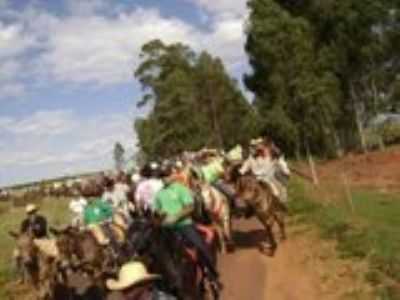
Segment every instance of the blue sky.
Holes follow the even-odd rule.
[[[134,150],[137,141],[132,126],[134,118],[146,113],[135,108],[135,103],[141,96],[140,87],[131,74],[138,64],[141,45],[152,38],[160,38],[166,43],[182,41],[197,50],[205,49],[223,59],[231,75],[239,79],[247,68],[247,63],[243,48],[244,38],[243,28],[246,15],[245,0],[84,0],[0,0],[0,186],[79,172],[112,167],[112,149],[115,142],[120,141],[127,148]]]

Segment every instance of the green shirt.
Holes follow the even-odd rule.
[[[166,214],[168,216],[175,216],[181,212],[185,207],[194,203],[190,190],[180,183],[172,183],[157,193],[154,203],[154,210],[162,214]],[[190,216],[176,223],[171,227],[178,228],[187,225],[193,224]]]
[[[224,171],[223,167],[223,163],[222,159],[216,159],[210,163],[205,166],[201,167],[202,176],[207,183],[213,183],[219,179],[223,172]]]
[[[84,211],[84,222],[86,225],[97,224],[102,222],[112,217],[113,212],[112,210],[112,206],[108,203],[104,201],[100,198],[94,200],[88,204]]]

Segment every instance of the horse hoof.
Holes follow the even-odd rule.
[[[276,248],[275,250],[273,247],[269,246],[265,246],[261,245],[259,248],[260,252],[265,255],[271,257],[273,257],[275,253]]]
[[[226,248],[228,254],[229,253],[234,253],[236,249],[234,244],[228,244]]]

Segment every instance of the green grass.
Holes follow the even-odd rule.
[[[371,191],[360,190],[352,191],[351,201],[344,199],[338,202],[330,203],[317,202],[312,197],[308,187],[299,181],[294,180],[290,187],[290,193],[293,200],[290,205],[290,210],[297,221],[314,224],[319,227],[322,238],[333,239],[337,241],[337,250],[342,257],[347,258],[368,260],[371,269],[365,278],[377,286],[378,299],[387,300],[400,299],[400,295],[394,284],[400,282],[400,196],[383,194]]]
[[[15,278],[15,272],[12,261],[12,253],[15,246],[15,242],[13,238],[9,236],[8,232],[11,230],[18,231],[21,222],[25,216],[24,207],[22,203],[15,208],[11,202],[2,202],[0,205],[0,283],[0,299],[7,299],[5,292],[4,285]],[[69,215],[68,214],[68,201],[64,199],[47,198],[38,203],[41,209],[39,214],[45,215],[50,225],[59,226],[68,222]]]

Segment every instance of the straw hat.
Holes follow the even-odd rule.
[[[134,173],[131,177],[132,182],[134,183],[138,183],[140,181],[141,177],[138,173]]]
[[[159,168],[159,164],[156,162],[151,162],[150,164],[150,168],[153,170],[155,170]]]
[[[28,204],[25,209],[26,213],[29,214],[38,210],[38,207],[34,204]]]
[[[106,285],[109,290],[123,290],[128,288],[139,283],[143,283],[143,282],[155,280],[160,278],[160,275],[147,273],[148,272],[144,264],[140,262],[131,262],[123,265],[120,270],[118,276],[118,280],[110,279],[106,280]]]
[[[263,143],[263,139],[261,138],[256,138],[258,139],[253,139],[250,141],[250,145],[255,146],[259,145],[259,144]]]
[[[236,146],[236,147],[231,150],[226,154],[226,158],[231,162],[241,161],[243,158],[243,150],[241,146],[239,145]]]

